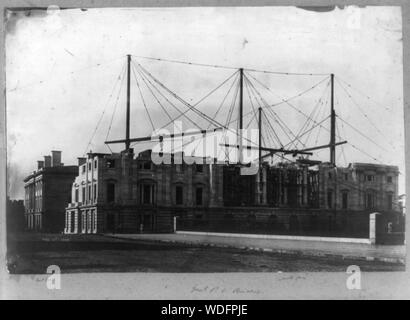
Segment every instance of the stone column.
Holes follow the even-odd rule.
[[[370,242],[372,245],[376,244],[376,225],[377,215],[380,213],[374,212],[376,213],[371,213],[369,217],[369,238]]]

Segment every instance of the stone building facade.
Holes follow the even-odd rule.
[[[132,232],[140,231],[153,232],[168,231],[172,223],[171,218],[175,211],[184,208],[202,208],[222,205],[222,190],[219,181],[221,168],[207,165],[168,164],[156,165],[151,161],[151,151],[140,152],[136,158],[132,152],[126,152],[109,154],[89,153],[87,158],[79,158],[79,171],[72,188],[72,199],[66,210],[66,233]]]
[[[283,216],[292,215],[296,212],[307,214],[314,211],[326,216],[330,212],[341,214],[345,212],[372,212],[376,210],[388,212],[397,211],[398,168],[394,166],[354,163],[345,168],[336,167],[323,163],[312,166],[301,164],[278,164],[274,166],[265,163],[261,165],[262,173],[254,175],[242,175],[237,165],[215,163],[212,159],[195,159],[176,154],[180,161],[176,161],[172,155],[169,164],[156,165],[152,162],[150,149],[135,155],[132,149],[126,152],[108,154],[98,153],[89,153],[86,158],[79,158],[77,175],[71,189],[71,200],[65,209],[65,233],[168,232],[173,229],[173,217],[218,217],[228,212],[234,215],[252,212],[257,215],[267,216],[280,209]]]
[[[63,232],[64,228],[64,215],[65,207],[70,198],[71,190],[73,182],[78,172],[77,166],[65,166],[61,161],[61,151],[51,151],[52,155],[44,156],[44,160],[37,163],[37,170],[24,179],[25,187],[25,197],[24,202],[25,214],[25,226],[27,230],[43,231],[50,232]]]

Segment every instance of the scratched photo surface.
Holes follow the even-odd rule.
[[[11,274],[44,274],[50,266],[63,273],[102,272],[278,272],[343,271],[354,265],[365,271],[405,271],[405,185],[403,95],[403,49],[401,8],[397,6],[297,7],[227,7],[63,9],[51,5],[46,9],[10,9],[6,11],[7,221],[7,267]]]

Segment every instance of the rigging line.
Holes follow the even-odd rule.
[[[284,128],[285,128],[290,132],[293,137],[297,139],[297,138],[294,134],[286,124],[279,116],[276,112],[271,109],[267,109],[270,113],[274,115],[274,120],[275,118],[276,117],[279,121],[280,122],[276,121],[280,126],[284,133],[285,133],[289,140],[290,141],[292,140]],[[249,79],[248,78],[249,83],[252,88],[258,95],[262,102],[263,103],[266,105],[267,105],[267,103],[260,93]],[[295,146],[295,148],[297,148],[296,144],[294,144]]]
[[[347,91],[345,87],[341,84],[341,82],[336,79],[336,80],[345,93],[350,99],[353,104],[358,108],[363,115],[368,121],[377,131],[380,135],[384,137],[385,135],[380,130],[373,122],[363,110],[359,105]],[[391,143],[389,140],[388,142],[391,144]]]
[[[338,115],[335,116],[338,118],[348,126],[350,127],[355,131],[365,138],[369,141],[371,142],[380,148],[388,152],[388,150],[373,140],[357,129],[355,127],[344,120]]]
[[[107,146],[108,150],[109,148],[110,153],[113,153],[112,149],[109,147],[109,144],[105,144],[103,145]]]
[[[198,105],[207,98],[220,88],[234,76],[239,74],[239,71],[237,71],[235,72],[220,84],[197,102],[192,105],[195,107]]]
[[[236,76],[230,87],[221,104],[218,109],[213,118],[215,119],[217,114],[225,101],[231,90],[235,84],[236,82],[237,86],[235,94],[234,92],[233,100],[229,109],[228,116],[230,114],[234,104],[236,100],[237,95],[239,90],[239,86],[238,85],[237,80],[239,76],[239,71],[235,72]],[[195,152],[200,142],[198,141],[193,151]],[[191,142],[187,142],[183,147],[193,142],[189,141]],[[233,75],[231,75],[224,83],[231,78],[232,78]],[[209,129],[211,125],[210,123],[207,128]],[[219,152],[217,156],[219,157]]]
[[[281,99],[281,102],[270,106],[269,107],[277,106],[278,105],[284,103],[288,104],[288,105],[297,110],[299,110],[297,108],[292,105],[289,101],[295,98],[299,97],[308,92],[319,86],[322,83],[330,77],[326,77],[311,87],[292,97],[287,99],[284,99],[279,96],[273,92],[270,88],[266,86],[262,83],[256,78],[249,74],[257,83],[267,90],[280,99]],[[303,113],[306,118],[307,116],[307,115]]]
[[[210,123],[214,122],[213,125],[217,124],[220,125],[217,121],[212,119],[207,115],[200,111],[190,104],[180,97],[175,93],[167,87],[144,68],[139,64],[137,65],[147,74],[158,84],[164,89],[178,100],[187,107],[195,112]],[[194,121],[195,126],[199,126],[195,123]]]
[[[233,95],[230,107],[228,111],[227,118],[225,125],[226,127],[226,123],[230,121],[232,117],[236,102],[239,91],[239,83],[237,83],[237,87],[236,87],[234,95]]]
[[[226,126],[227,128],[226,123],[230,122],[231,119],[235,108],[237,97],[239,93],[240,85],[238,82],[237,85],[234,96],[232,98],[231,104],[229,109],[228,112],[227,118],[225,124],[225,128]],[[225,131],[225,135],[224,140],[226,137],[227,131],[226,133]]]
[[[191,62],[185,61],[175,60],[159,58],[149,57],[146,56],[132,55],[133,57],[145,59],[150,60],[158,61],[163,62],[167,62],[181,64],[196,66],[209,67],[215,68],[230,69],[240,69],[236,67],[225,66],[208,64]]]
[[[246,76],[244,77],[245,81],[245,86],[249,99],[251,103],[251,107],[254,113],[254,115],[250,120],[246,128],[247,129],[251,123],[253,119],[253,118],[257,119],[257,115],[258,111],[255,108],[253,102],[251,98],[250,90],[248,81],[246,77]]]
[[[383,108],[387,111],[390,112],[391,110],[392,109],[381,104],[377,101],[372,98],[358,89],[354,87],[350,84],[338,76],[338,79],[343,82],[350,88],[354,90],[360,94],[365,97],[369,100],[370,100],[377,105],[378,105]]]
[[[339,152],[335,162],[337,167],[337,163],[339,163],[340,158],[342,154],[343,153]],[[336,129],[337,135],[340,135],[337,123],[336,124]]]
[[[233,113],[234,108],[235,110],[235,105],[239,91],[240,86],[239,81],[234,83],[236,83],[236,88],[233,96],[232,97],[231,103],[228,112],[227,118],[225,123],[225,127],[228,127],[230,121]],[[232,150],[230,150],[227,148],[220,148],[218,153],[217,156],[218,159],[222,150],[225,150],[225,154],[228,158],[229,160],[229,156]],[[229,131],[224,131],[222,136],[218,143],[225,143],[228,132]]]
[[[327,73],[303,73],[289,72],[271,71],[261,70],[245,68],[243,69],[249,72],[253,72],[269,74],[285,75],[298,76],[328,76],[331,74]]]
[[[110,62],[112,62],[124,57],[123,55],[120,57],[118,57],[114,59],[108,60],[95,64],[76,70],[66,73],[70,75],[71,75],[75,73],[90,69],[92,68],[99,67],[103,64]],[[51,79],[43,79],[23,86],[17,87],[10,89],[7,90],[7,92],[15,92],[37,85],[45,83],[51,81]]]
[[[304,129],[305,131],[309,126],[313,126],[311,127],[315,126],[314,122],[310,120],[312,120],[316,121],[318,117],[323,106],[323,99],[327,90],[328,86],[329,88],[330,81],[329,81],[323,92],[321,96],[315,105],[312,111],[309,115],[309,118],[307,118],[305,123],[300,130],[297,135],[298,137]],[[305,145],[307,145],[307,141],[310,136],[310,133],[306,140],[305,141]],[[321,105],[318,107],[319,103]],[[313,118],[314,114],[316,116]],[[312,124],[310,125],[310,122],[312,122]]]
[[[258,99],[258,98],[255,93],[255,89],[252,85],[252,84],[246,76],[245,77],[245,83],[247,83],[249,91],[250,92],[251,92],[255,100],[261,109],[263,110],[263,106]],[[281,125],[275,117],[273,117],[275,122],[279,124],[280,128],[281,126]],[[278,140],[282,146],[282,144],[278,136]],[[265,117],[267,117],[266,113],[264,113]],[[270,122],[268,118],[268,122],[270,125]],[[256,115],[256,113],[254,110],[254,114]],[[259,97],[261,100],[260,94]],[[277,133],[274,130],[275,134]],[[282,129],[283,131],[283,128]]]
[[[213,117],[215,120],[219,112],[222,108],[223,104],[224,104],[226,99],[230,93],[233,87],[239,76],[239,72],[234,79],[229,89],[223,99],[221,103]],[[210,127],[210,123],[207,128],[208,130]]]
[[[272,144],[272,146],[275,146],[278,141],[278,145],[281,145],[282,148],[282,145],[276,134],[276,133],[271,125],[268,120],[265,114],[264,115],[263,113],[264,117],[262,117],[262,122],[263,120],[267,129],[266,130],[268,136],[271,140]]]
[[[143,70],[146,74],[147,74],[158,84],[164,89],[189,108],[196,112],[196,113],[200,115],[206,120],[211,123],[213,122],[214,126],[216,123],[218,126],[235,133],[237,136],[239,132],[236,132],[228,127],[223,127],[222,124],[218,121],[211,118],[207,115],[197,109],[180,97],[175,93],[164,85],[162,82],[155,78],[155,77],[139,64],[138,65],[142,71]],[[247,140],[253,143],[253,142],[245,138]]]
[[[292,139],[289,135],[284,128],[286,128],[293,136],[293,137],[297,139],[297,138],[294,134],[286,124],[279,116],[276,112],[271,109],[265,109],[268,110],[271,114],[273,113],[275,121],[278,123],[282,130],[286,135],[288,137],[289,141],[292,141]],[[258,95],[262,102],[263,103],[266,105],[267,105],[266,101],[263,98],[259,92],[255,87],[252,82],[248,79],[251,87]],[[297,148],[296,144],[294,144],[295,148]],[[278,120],[280,121],[276,121],[276,119]]]
[[[130,145],[131,147],[137,144],[152,143],[158,143],[150,140],[146,140],[148,141],[140,141],[134,142]]]
[[[347,160],[344,152],[343,145],[341,147],[342,152],[340,154],[339,152],[339,157],[340,159],[340,155],[344,155],[343,156],[345,162],[345,166],[347,166]],[[336,123],[336,131],[338,136],[341,137],[341,136],[338,123]]]
[[[308,130],[304,132],[300,135],[300,138],[307,134],[319,126],[328,119],[330,118],[330,115],[326,117],[319,122],[314,126],[312,127]],[[284,147],[288,147],[291,143],[290,141],[289,143],[284,146]],[[315,144],[316,146],[316,143]]]
[[[342,139],[341,138],[341,131],[342,129],[344,133],[344,127],[342,122],[340,122],[341,128],[339,132],[339,122],[336,122],[336,124],[337,134],[340,140],[344,140]],[[346,146],[342,145],[341,144],[341,149],[343,157],[345,162],[345,166],[349,165],[345,154],[344,148]],[[335,100],[336,98],[336,104],[338,109],[340,110],[340,105],[339,100],[336,95]]]
[[[324,107],[323,109],[320,117],[322,118],[326,113],[327,107],[328,107],[329,97],[327,97],[325,103],[324,102]],[[317,145],[322,128],[321,126],[320,126],[317,133],[315,141],[315,145]],[[326,118],[330,118],[330,114],[329,116]]]
[[[148,84],[149,83],[166,101],[182,115],[182,111],[178,108],[170,101],[169,101],[167,97],[166,98],[160,90],[156,87],[154,85],[137,67],[136,69],[137,71],[140,76],[143,80],[145,84],[155,99],[162,109],[166,114],[170,120],[170,123],[175,123],[175,119],[170,116],[170,115],[160,101],[151,88]],[[199,128],[196,123],[195,124],[192,120],[185,116],[186,118]]]
[[[287,101],[283,101],[287,104],[292,108],[298,112],[299,113],[306,117],[308,117],[305,113],[300,110],[293,105]],[[321,127],[329,132],[330,132],[330,129],[327,128],[323,126],[321,126]],[[326,79],[328,78],[326,78],[321,81],[322,82]],[[269,91],[271,91],[270,89],[266,87]],[[255,77],[254,79],[259,82]],[[313,122],[317,123],[316,121]]]
[[[87,150],[91,143],[94,138],[94,137],[103,118],[109,102],[112,96],[113,95],[118,83],[120,82],[119,80],[123,81],[124,77],[122,77],[123,74],[125,70],[125,62],[123,66],[123,67],[118,76],[115,82],[110,94],[107,99],[106,103],[104,105],[103,111],[99,119],[88,143],[83,154],[84,156],[87,152]],[[120,87],[121,89],[121,84]]]
[[[186,61],[168,59],[149,57],[146,56],[132,55],[133,57],[151,60],[157,61],[166,62],[196,66],[227,69],[239,69],[239,67],[228,66],[209,64],[202,63],[198,63]],[[320,73],[297,73],[287,72],[271,71],[261,70],[242,68],[246,70],[254,72],[260,72],[274,74],[285,75],[318,76],[328,75],[330,74]]]
[[[311,126],[315,126],[315,124],[314,122],[324,117],[324,113],[321,117],[321,114],[326,112],[326,110],[324,106],[327,106],[328,101],[329,97],[328,91],[327,91],[330,85],[330,78],[329,81],[326,86],[324,91],[315,107],[316,109],[317,107],[317,112],[314,115],[314,119],[312,114],[311,119],[307,119],[308,123],[306,127],[307,129],[309,125]],[[320,106],[318,108],[317,106],[319,105],[320,102]],[[307,144],[307,141],[305,141],[305,144]]]
[[[256,112],[253,104],[253,100],[251,98],[249,89],[248,85],[246,81],[246,78],[245,81],[245,87],[251,106],[253,111],[253,115],[247,125],[246,128],[247,129],[253,120],[255,117],[256,119]]]
[[[264,115],[266,119],[266,123],[268,124],[268,127],[270,127],[273,133],[273,134],[275,137],[280,146],[283,147],[283,145],[278,135],[272,125],[267,117],[266,113],[263,112],[262,114]]]
[[[374,157],[368,153],[360,149],[354,145],[352,143],[348,142],[351,146],[360,152],[366,155],[373,160],[374,160],[380,164],[383,164],[383,162],[382,162],[378,159]]]
[[[322,111],[320,110],[323,106],[323,103],[322,96],[320,106],[318,109],[317,113],[315,115],[313,120],[316,121],[318,119],[319,111]],[[305,140],[305,145],[308,145],[309,140],[310,142],[310,138],[312,133],[312,132],[311,130]],[[313,121],[310,122],[312,122],[310,126],[311,127],[316,127],[316,126]]]
[[[237,75],[234,80],[227,94],[219,107],[218,111],[217,112],[214,116],[214,120],[219,112],[219,110],[224,102],[229,93],[235,82],[238,77],[238,75]],[[219,88],[229,80],[233,75],[231,75],[231,76],[222,82],[217,88],[217,89],[213,89],[212,91],[216,91]],[[179,114],[173,121],[167,123],[166,125],[162,126],[162,128],[166,127],[174,121],[175,121],[181,117],[182,115],[183,114]],[[188,109],[184,111],[183,112],[184,115],[190,111],[190,109]],[[198,102],[193,105],[195,106],[200,102]],[[208,130],[210,126],[209,124],[208,128]],[[204,99],[201,99],[198,101],[202,100]]]
[[[152,130],[155,131],[155,127],[154,125],[151,117],[145,102],[145,100],[142,93],[137,77],[134,68],[133,64],[132,66],[132,69],[135,81],[136,81],[139,91],[141,99],[143,103],[144,107],[149,119],[150,123],[152,127]]]
[[[116,111],[118,103],[122,89],[124,80],[125,78],[125,73],[121,81],[121,83],[117,96],[114,107],[113,111],[109,125],[106,136],[105,140],[107,141],[112,127],[113,121]]]
[[[278,95],[273,92],[270,88],[266,86],[262,83],[256,78],[250,74],[248,75],[252,78],[253,78],[256,82],[274,95],[282,101],[269,106],[268,107],[268,108],[273,107],[279,105],[283,103],[286,103],[290,105],[289,101],[299,97],[314,89],[324,82],[325,80],[330,79],[330,77],[326,77],[322,79],[311,87],[289,98],[285,99],[282,98]]]
[[[279,102],[265,107],[262,107],[263,109],[268,108],[276,107],[285,103],[287,103],[292,100],[301,96],[312,90],[318,86],[328,78],[328,76],[317,83],[313,86],[291,97],[285,99],[281,99],[283,100]],[[246,113],[243,115],[245,116],[249,114],[253,112],[251,111]],[[236,121],[235,119],[234,121]],[[229,124],[231,124],[230,122]]]
[[[282,122],[278,115],[272,110],[268,110],[276,123],[277,123],[282,130],[285,134],[289,140],[290,142],[292,139],[286,131],[284,127],[281,122]],[[279,135],[277,135],[277,136],[279,140],[280,145],[284,145],[283,144],[279,138]],[[268,123],[270,124],[270,122],[268,119]],[[296,145],[294,143],[294,145],[296,149]],[[265,115],[267,118],[266,112]],[[275,114],[272,116],[272,113]],[[272,125],[272,128],[274,131],[273,127]],[[276,134],[276,131],[275,132]]]
[[[248,129],[250,125],[253,120],[254,119],[258,116],[256,115],[258,114],[254,113],[253,114],[245,128],[246,129]]]

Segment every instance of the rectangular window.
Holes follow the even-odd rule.
[[[373,182],[374,180],[374,176],[372,175],[367,175],[367,181],[369,182]]]
[[[75,202],[78,202],[80,200],[78,198],[79,194],[79,190],[77,189],[75,189]]]
[[[97,169],[97,160],[98,159],[94,160],[94,169]]]
[[[347,209],[348,207],[348,194],[347,192],[343,192],[342,195],[342,209]]]
[[[95,202],[97,199],[97,186],[95,183],[93,186],[93,198]]]
[[[85,187],[82,187],[82,202],[85,203],[86,197],[86,191]]]
[[[92,165],[90,161],[88,164],[88,170],[91,171],[92,167],[91,168]]]
[[[85,173],[86,171],[86,165],[83,165],[82,168],[82,173]]]
[[[345,181],[349,180],[348,179],[348,174],[346,173],[345,172],[344,177]]]
[[[196,187],[196,205],[202,205],[203,201],[203,189],[202,187],[198,187],[197,189]]]
[[[107,183],[107,202],[114,202],[115,200],[115,184],[113,183]]]
[[[387,197],[387,206],[388,210],[392,210],[393,204],[393,196],[392,194],[388,194]]]
[[[366,209],[370,209],[374,208],[374,195],[371,193],[367,193],[366,196]]]
[[[392,178],[393,177],[389,176],[387,178],[387,183],[392,183]]]
[[[91,200],[92,196],[91,190],[91,186],[88,186],[88,200]]]
[[[176,191],[175,189],[176,197],[176,204],[178,205],[182,205],[183,203],[183,187],[181,186],[176,186]]]
[[[333,206],[333,191],[328,191],[327,196],[327,198],[328,208],[332,208]]]
[[[145,162],[143,166],[143,169],[147,170],[151,170],[151,162]]]

